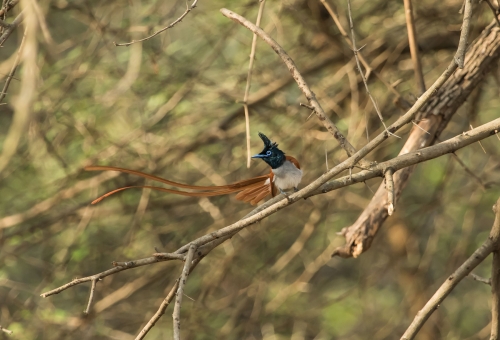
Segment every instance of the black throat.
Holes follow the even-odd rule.
[[[284,152],[277,148],[270,149],[272,153],[271,156],[262,159],[266,162],[266,163],[270,165],[272,169],[276,169],[280,167],[285,163],[286,159]]]

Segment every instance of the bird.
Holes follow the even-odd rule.
[[[258,154],[251,158],[260,159],[267,163],[271,168],[268,174],[236,182],[231,184],[220,186],[197,186],[180,183],[169,180],[149,174],[134,170],[110,166],[88,166],[83,169],[87,171],[116,171],[136,175],[151,180],[169,185],[177,188],[195,190],[193,191],[185,191],[147,185],[139,186],[129,186],[118,188],[103,195],[91,202],[95,204],[109,196],[121,191],[132,188],[146,188],[184,196],[197,197],[207,197],[218,196],[236,193],[235,199],[255,205],[269,195],[275,196],[279,193],[283,194],[289,199],[288,195],[286,191],[291,189],[297,191],[302,178],[303,172],[297,159],[293,157],[285,155],[283,151],[278,148],[278,144],[272,142],[264,133],[258,133],[264,144],[264,149]]]

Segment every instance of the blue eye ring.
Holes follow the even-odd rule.
[[[270,156],[272,153],[269,149],[266,153],[266,156]]]

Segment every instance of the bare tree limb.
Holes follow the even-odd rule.
[[[176,297],[173,314],[172,313],[173,323],[173,334],[174,340],[180,340],[180,314],[183,295],[184,288],[190,271],[191,262],[192,262],[195,251],[197,247],[193,244],[190,244],[188,252],[186,256],[184,267],[181,275],[179,279],[178,290],[177,288]]]
[[[91,306],[94,298],[96,286],[96,283],[100,280],[98,279],[93,279],[90,291],[89,299],[86,310],[84,312],[85,315],[88,315],[90,311]]]
[[[500,56],[500,41],[499,28],[492,22],[480,35],[471,46],[468,51],[467,63],[463,69],[456,72],[438,92],[423,105],[417,117],[421,129],[414,128],[405,144],[401,150],[399,155],[430,145],[435,142],[450,120],[469,95],[485,77],[489,68],[493,66]],[[369,204],[352,225],[343,229],[343,234],[347,238],[344,246],[338,249],[338,255],[345,257],[358,256],[369,248],[374,236],[387,217],[387,196],[385,187],[381,184]],[[401,194],[414,168],[406,168],[394,174],[395,196],[396,201]],[[456,62],[452,61],[456,68]],[[433,86],[425,92],[430,91]]]
[[[0,37],[0,47],[2,47],[5,42],[10,36],[12,33],[19,25],[23,20],[24,16],[23,12],[21,12],[10,25],[9,23],[8,26]]]
[[[0,94],[0,104],[5,97],[11,81],[13,78],[18,67],[21,56],[22,51],[24,44],[24,43],[26,36],[26,31],[25,31],[18,50],[14,63],[7,77],[3,88]]]
[[[496,203],[495,218],[490,235],[486,241],[451,275],[448,278],[419,312],[418,312],[413,321],[401,338],[401,340],[409,340],[414,339],[416,335],[430,316],[438,307],[459,282],[465,277],[479,264],[493,251],[498,248],[500,237],[500,197]],[[498,314],[496,314],[496,321],[498,325]],[[493,339],[493,323],[492,326],[492,337],[489,339]],[[496,322],[494,318],[492,323]]]
[[[232,20],[240,24],[251,31],[258,36],[274,50],[283,61],[296,81],[299,88],[303,93],[307,99],[310,106],[314,107],[314,111],[327,130],[332,134],[349,156],[352,156],[357,150],[352,146],[346,138],[337,127],[328,117],[303,77],[292,59],[280,45],[266,33],[261,29],[243,17],[233,12],[226,9],[220,9],[222,14]]]
[[[454,59],[460,69],[464,69],[465,57],[468,45],[468,37],[470,29],[470,22],[472,14],[472,3],[471,5],[472,0],[465,0],[464,16],[462,25],[461,30],[459,45],[456,53]]]
[[[161,252],[160,256],[155,256],[147,258],[126,262],[113,262],[114,268],[109,269],[100,273],[90,276],[78,279],[75,279],[68,283],[50,291],[41,294],[40,296],[45,298],[52,295],[57,294],[69,288],[82,283],[101,279],[107,276],[129,269],[151,264],[164,261],[172,260],[174,259],[178,260],[182,260],[186,257],[183,255],[162,253]]]
[[[149,36],[145,38],[137,40],[133,40],[129,42],[125,43],[118,43],[114,42],[112,43],[116,46],[129,46],[138,42],[142,42],[150,39],[167,30],[171,28],[180,22],[195,8],[196,8],[198,0],[194,0],[192,4],[190,5],[186,5],[187,8],[183,14],[173,22],[167,26],[155,32]]]

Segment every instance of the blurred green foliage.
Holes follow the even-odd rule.
[[[186,9],[184,1],[80,1],[54,0],[39,2],[53,44],[40,32],[38,39],[38,86],[33,116],[15,156],[0,177],[0,325],[12,330],[16,339],[133,339],[154,313],[180,273],[181,263],[167,262],[120,272],[99,282],[90,316],[83,316],[91,283],[80,285],[44,299],[38,295],[72,280],[108,269],[113,261],[127,261],[150,256],[156,250],[173,251],[190,240],[238,220],[252,209],[231,196],[197,199],[139,190],[124,191],[94,206],[88,204],[97,196],[120,186],[145,184],[141,178],[125,175],[82,172],[86,164],[112,165],[144,171],[176,181],[201,185],[224,184],[269,171],[262,162],[253,161],[251,169],[246,168],[245,126],[242,106],[252,34],[218,13],[223,6],[255,22],[259,1],[202,1],[181,23],[152,39],[129,47],[115,47],[113,43],[139,39],[173,21]],[[188,279],[182,311],[182,335],[187,339],[398,339],[418,311],[450,273],[486,239],[493,220],[491,207],[499,196],[499,141],[494,136],[482,142],[486,154],[477,143],[456,154],[489,187],[485,190],[448,155],[419,165],[396,207],[396,214],[388,219],[369,251],[356,259],[330,258],[331,251],[345,240],[335,234],[355,221],[381,182],[381,178],[302,201],[246,229],[207,256]],[[319,1],[312,0],[267,1],[261,26],[289,52],[329,115],[357,148],[382,130],[353,65],[353,54]],[[262,149],[256,132],[265,132],[287,153],[301,160],[305,185],[346,157],[336,142],[299,102],[306,102],[284,65],[269,47],[258,40],[250,98],[252,152]],[[363,53],[389,83],[402,79],[397,88],[410,102],[417,94],[408,47],[403,1],[351,1],[359,47],[366,44]],[[418,339],[484,339],[488,337],[490,287],[466,278],[423,327]],[[414,1],[417,30],[427,86],[439,76],[455,53],[462,17],[459,12],[462,0],[439,1]],[[479,86],[478,93],[459,110],[441,137],[441,141],[498,117],[499,100],[497,69]],[[394,95],[372,75],[368,84],[388,123],[403,114],[393,103]],[[13,81],[0,111],[0,148],[13,121],[12,100],[20,90],[20,81]],[[403,140],[389,139],[367,158],[381,162],[398,154],[412,126],[400,130]],[[9,69],[23,34],[20,26],[0,51],[0,70]],[[171,306],[146,339],[170,339],[172,331]],[[492,20],[490,10],[482,3],[474,12],[472,39]],[[347,29],[345,1],[331,2]],[[474,272],[489,278],[490,259]],[[298,251],[279,266],[295,242]],[[355,92],[349,82],[357,83]]]

